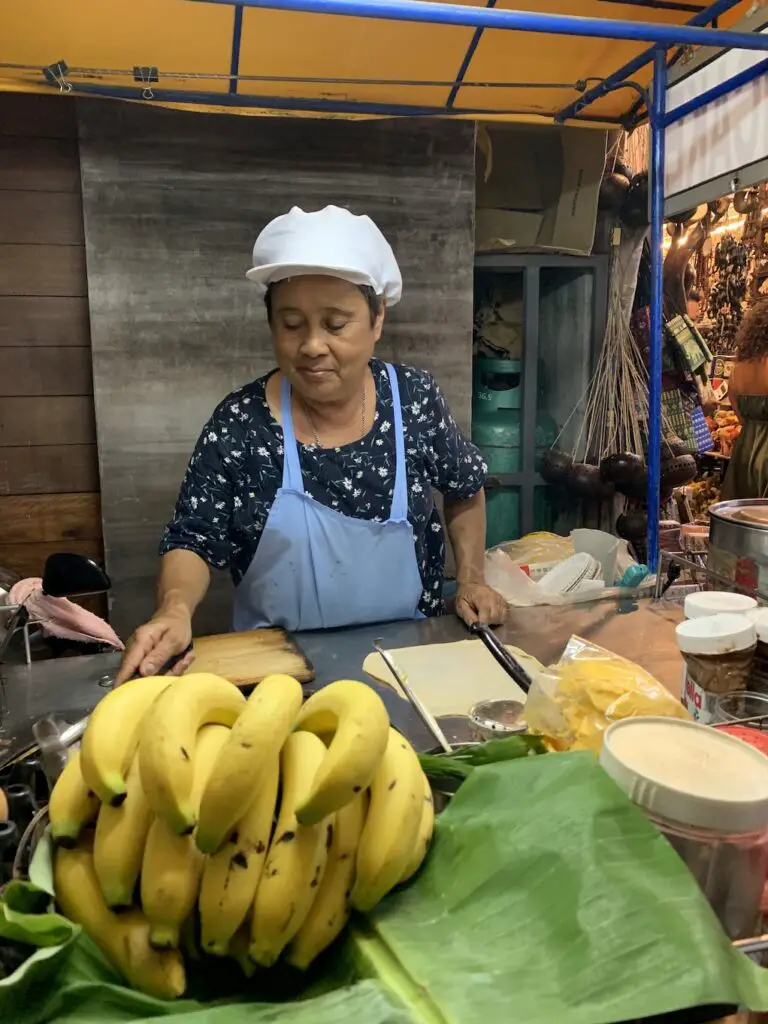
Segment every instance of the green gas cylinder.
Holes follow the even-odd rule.
[[[517,360],[493,358],[477,356],[473,364],[473,417],[482,418],[486,415],[505,409],[510,410],[520,410],[522,403],[522,362]]]
[[[522,438],[522,363],[517,360],[493,359],[478,356],[475,360],[473,370],[473,414],[472,437],[488,464],[489,480],[486,495],[487,528],[486,543],[489,547],[520,536],[520,487],[492,479],[520,473],[522,464],[521,448]],[[536,418],[536,433],[535,442],[538,466],[540,455],[554,443],[557,433],[557,423],[544,411],[538,411]],[[534,529],[549,530],[554,519],[546,488],[537,487],[534,493]]]

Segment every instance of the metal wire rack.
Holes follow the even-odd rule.
[[[715,572],[707,565],[707,551],[667,551],[661,550],[660,555],[659,570],[656,579],[656,598],[674,599],[675,592],[684,589],[686,593],[696,589],[728,591],[742,594],[752,597],[760,604],[768,606],[768,594],[755,588],[751,588]]]

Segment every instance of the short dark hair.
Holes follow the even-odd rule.
[[[371,326],[373,326],[381,311],[382,305],[382,297],[376,294],[375,290],[371,287],[366,285],[356,285],[366,301],[369,309]],[[271,324],[272,316],[273,290],[276,285],[271,283],[267,288],[264,299],[268,320]]]
[[[739,327],[735,341],[735,345],[738,358],[745,361],[762,359],[768,357],[768,296],[759,299],[746,311]]]

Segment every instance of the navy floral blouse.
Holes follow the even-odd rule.
[[[213,568],[230,570],[235,586],[243,578],[252,560],[283,474],[283,431],[270,412],[265,393],[267,375],[234,392],[219,405],[200,436],[183,481],[172,522],[166,527],[160,554],[176,549],[193,550]],[[414,530],[416,555],[424,590],[418,609],[429,617],[443,612],[442,591],[445,555],[444,530],[432,495],[432,487],[449,497],[467,499],[483,488],[487,469],[477,449],[461,434],[434,379],[424,371],[397,364],[405,435],[410,522]],[[370,362],[376,385],[377,405],[373,429],[359,441],[334,449],[298,444],[305,490],[321,503],[352,517],[376,520],[389,519],[394,481],[395,455],[392,394],[384,362],[375,359]]]

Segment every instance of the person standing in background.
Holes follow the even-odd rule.
[[[721,493],[722,500],[761,498],[768,497],[768,296],[756,302],[745,314],[736,337],[736,360],[729,379],[728,394],[732,408],[738,419],[742,429],[735,443]]]
[[[700,318],[700,314],[702,295],[694,286],[687,293],[686,298],[687,314],[692,321],[696,322]]]

